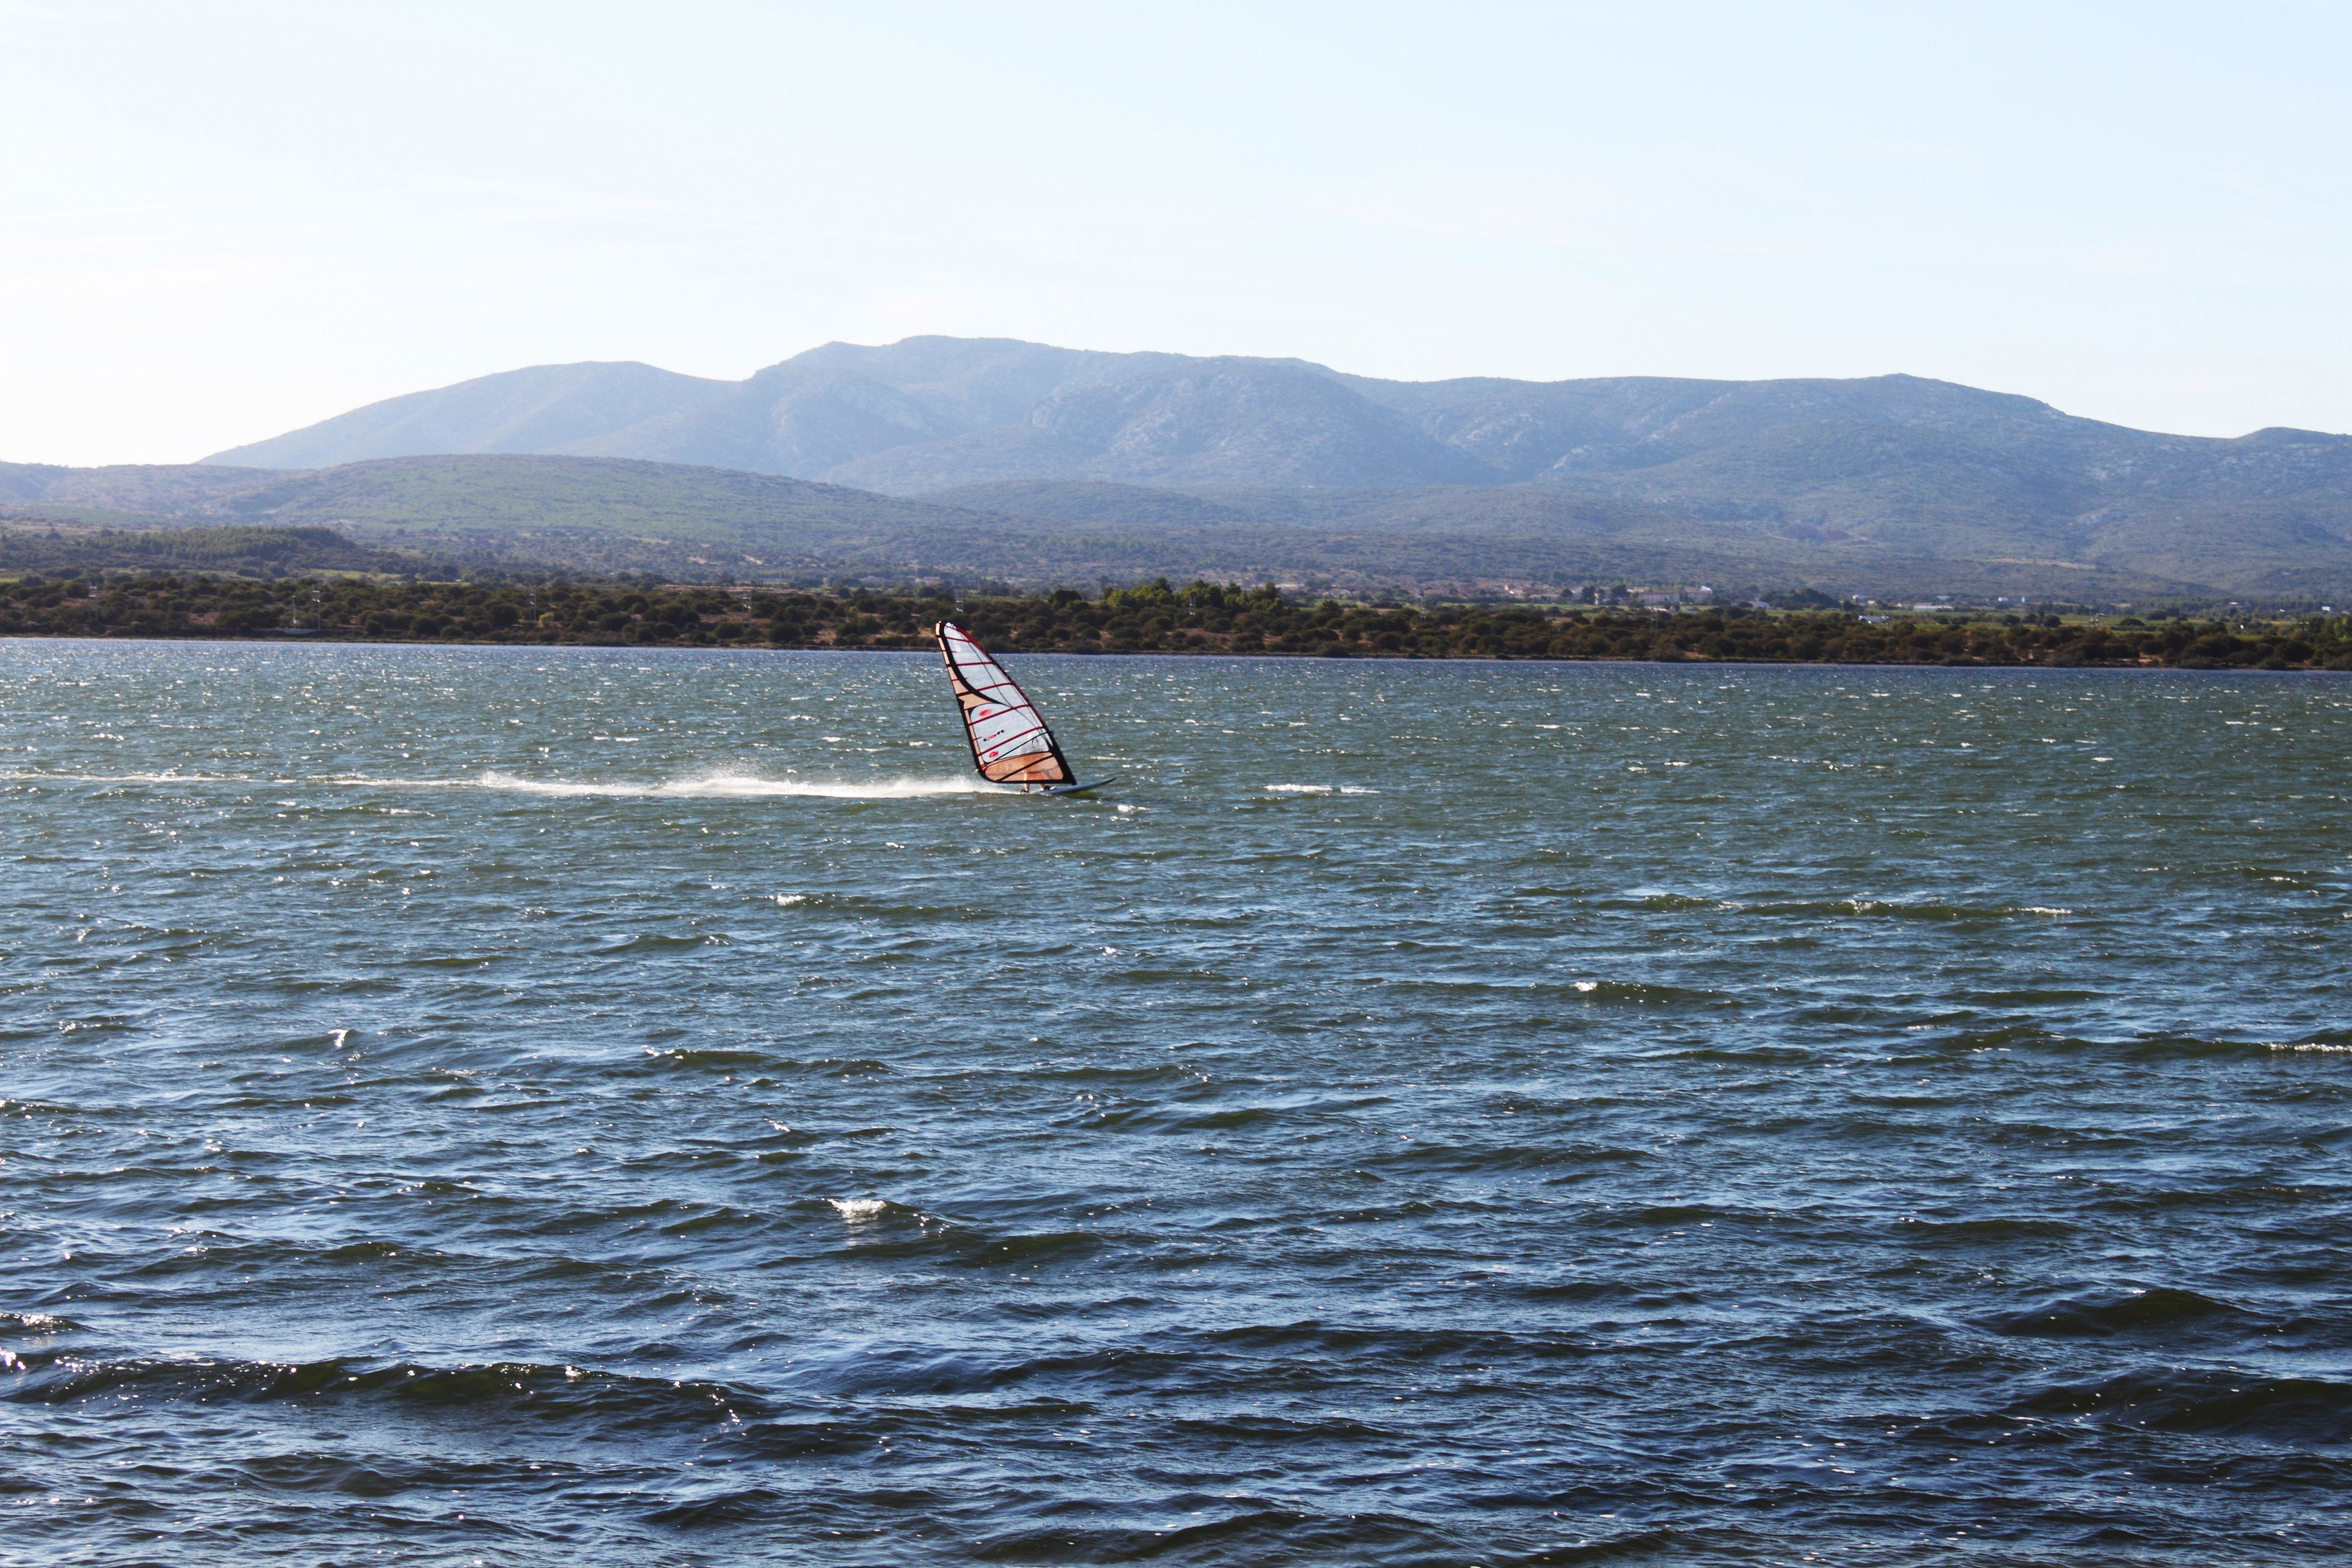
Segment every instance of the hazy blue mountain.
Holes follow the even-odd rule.
[[[777,368],[734,385],[709,405],[677,412],[551,449],[564,454],[610,456],[807,478],[883,447],[950,438],[960,429],[922,403],[885,384],[848,372]]]
[[[827,477],[868,488],[910,494],[950,485],[1024,479],[1085,479],[1184,484],[1474,484],[1495,478],[1488,465],[1417,429],[1411,421],[1363,397],[1318,368],[1280,362],[1218,359],[1192,361],[1121,377],[1066,384],[1034,405],[1022,421],[941,441],[897,446],[838,466]]]
[[[731,390],[733,384],[687,376],[635,363],[588,363],[525,368],[385,400],[277,437],[215,454],[204,462],[259,468],[307,469],[380,458],[468,453],[534,453],[559,449],[704,405]]]
[[[877,348],[836,343],[812,350],[734,384],[679,376],[632,363],[532,367],[387,400],[282,437],[216,454],[204,461],[282,468],[314,468],[398,456],[491,452],[622,457],[814,479],[840,464],[896,446],[940,440],[1019,421],[1055,390],[1134,374],[1181,361],[1181,355],[1097,353],[1014,342],[931,337]]]
[[[1093,478],[1211,483],[1486,483],[1497,478],[1487,463],[1416,428],[1412,420],[1356,392],[1326,369],[1295,361],[1075,351],[1009,341],[927,337],[882,347],[825,344],[736,383],[701,381],[629,363],[532,367],[384,401],[282,437],[215,454],[205,462],[281,468],[319,468],[397,456],[502,452],[616,457],[809,478],[904,492],[1009,478]]]
[[[1298,361],[1076,351],[1009,341],[923,337],[881,347],[828,343],[732,384],[678,376],[635,363],[536,367],[387,401],[207,461],[294,468],[431,453],[516,452],[620,457],[816,479],[901,493],[994,482],[1098,480],[1169,486],[1538,484],[1670,504],[1727,519],[1844,531],[1893,528],[1920,506],[2000,515],[2029,531],[2132,500],[2284,500],[2352,494],[2352,437],[2271,430],[2231,441],[2151,434],[2068,416],[2032,399],[1899,374],[1851,380],[1699,381],[1632,376],[1540,384],[1483,378],[1411,384],[1348,375]]]
[[[1016,423],[1057,389],[1120,381],[1195,362],[1183,355],[1162,353],[1114,353],[1064,349],[1011,340],[924,336],[878,347],[833,343],[808,351],[761,374],[850,373],[889,386],[938,410],[963,432]],[[1293,365],[1299,362],[1255,362]]]

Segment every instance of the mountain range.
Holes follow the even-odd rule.
[[[2225,440],[2149,433],[2072,416],[2033,399],[1900,374],[1850,380],[1379,381],[1296,360],[1098,353],[1008,341],[921,337],[878,348],[830,343],[732,383],[622,363],[531,367],[394,398],[180,468],[73,470],[0,465],[0,502],[244,524],[332,525],[380,544],[404,531],[458,553],[765,574],[987,572],[1013,580],[1103,578],[1144,569],[1412,585],[1624,576],[1806,584],[1847,591],[1925,590],[2352,596],[2352,437],[2280,428]]]
[[[922,337],[879,348],[828,343],[733,383],[687,377],[634,363],[530,367],[373,404],[307,428],[205,458],[210,464],[304,469],[400,456],[512,453],[613,457],[795,477],[901,495],[1008,480],[1100,480],[1182,488],[1546,485],[1702,507],[1732,518],[1835,524],[1920,506],[2072,514],[2149,498],[2271,501],[2352,485],[2352,437],[2274,428],[2231,440],[2154,434],[2071,416],[2032,399],[1898,374],[1852,380],[1714,381],[1636,377],[1535,383],[1480,378],[1412,384],[1348,375],[1301,361],[1076,351],[1009,341]]]

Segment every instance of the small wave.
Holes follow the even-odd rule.
[[[25,1403],[67,1405],[99,1399],[169,1406],[393,1401],[414,1409],[441,1407],[483,1417],[516,1414],[577,1418],[606,1430],[683,1428],[706,1432],[768,1414],[766,1402],[750,1389],[706,1380],[654,1378],[562,1364],[493,1363],[441,1367],[408,1362],[377,1363],[335,1358],[306,1363],[150,1356],[114,1358],[42,1356],[11,1396]]]
[[[1419,1171],[1444,1171],[1465,1173],[1524,1171],[1557,1171],[1566,1173],[1551,1178],[1555,1185],[1651,1162],[1652,1152],[1576,1140],[1559,1144],[1452,1142],[1417,1140],[1361,1156],[1369,1167],[1407,1166]]]
[[[1590,1002],[1622,1003],[1654,1005],[1738,1006],[1741,1001],[1735,994],[1636,982],[1620,982],[1594,979],[1580,979],[1568,982],[1568,990],[1578,999]],[[1557,984],[1547,984],[1539,989],[1555,994],[1559,990]]]
[[[1379,790],[1364,786],[1338,785],[1317,784],[1276,783],[1265,784],[1266,793],[1294,795],[1373,795],[1381,794]]]
[[[2043,1338],[2093,1338],[2140,1333],[2165,1334],[2208,1321],[2241,1319],[2244,1314],[2236,1307],[2190,1290],[2162,1287],[2119,1293],[2095,1293],[2052,1300],[2026,1310],[1983,1319],[1984,1326],[2005,1336]]]
[[[2089,1384],[2053,1386],[2012,1406],[2015,1413],[2163,1431],[2242,1436],[2293,1444],[2342,1444],[2352,1437],[2352,1387],[2337,1381],[2305,1376],[2265,1376],[2216,1370],[2173,1369],[2126,1374]]]
[[[1230,1352],[1287,1360],[1321,1356],[1393,1359],[1395,1363],[1422,1365],[1459,1358],[1499,1362],[1559,1349],[1562,1336],[1549,1327],[1515,1327],[1366,1325],[1307,1318],[1286,1323],[1267,1322],[1202,1329],[1198,1337],[1203,1344]]]
[[[1926,900],[1881,899],[1858,896],[1850,898],[1811,900],[1723,902],[1713,906],[1761,916],[1886,919],[1959,922],[2000,921],[2019,918],[2063,919],[2083,917],[2084,910],[2072,907],[1998,904],[1972,905]]]
[[[789,1517],[791,1506],[796,1500],[792,1495],[756,1486],[667,1504],[643,1515],[646,1523],[677,1529],[698,1530],[725,1525],[740,1525]]]
[[[1090,1231],[1054,1231],[1032,1233],[997,1233],[889,1200],[876,1198],[829,1198],[823,1201],[839,1216],[849,1234],[844,1242],[847,1254],[877,1260],[918,1259],[966,1268],[1036,1268],[1088,1257],[1103,1245],[1102,1237]]]

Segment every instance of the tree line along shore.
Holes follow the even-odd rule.
[[[931,623],[953,618],[991,647],[1013,653],[1155,653],[1459,658],[2352,669],[2352,616],[2309,617],[2289,622],[2091,622],[2048,616],[1864,617],[1847,611],[1771,613],[1737,607],[1674,613],[1527,605],[1369,605],[1286,599],[1276,587],[1155,582],[1087,596],[1071,589],[1029,595],[808,590],[619,583],[465,584],[338,577],[252,581],[198,575],[145,575],[99,582],[27,578],[0,584],[0,635],[190,639],[299,637],[352,642],[876,649],[929,648]]]

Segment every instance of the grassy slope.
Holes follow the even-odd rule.
[[[613,458],[520,456],[470,456],[384,459],[281,478],[222,503],[225,510],[244,519],[341,521],[422,531],[509,534],[540,531],[598,532],[729,544],[845,542],[981,520],[932,504],[768,475]]]
[[[100,572],[197,572],[266,576],[326,572],[402,575],[454,574],[454,564],[413,552],[369,549],[329,530],[310,527],[220,527],[123,531],[121,513],[0,521],[0,571],[68,577]]]

